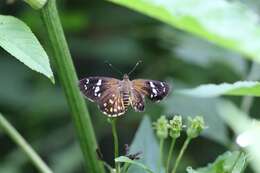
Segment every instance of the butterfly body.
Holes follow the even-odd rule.
[[[133,80],[131,81],[126,73],[123,77],[123,80],[119,80],[114,78],[104,77],[91,77],[85,78],[79,81],[79,86],[83,94],[90,100],[97,103],[99,107],[102,112],[110,117],[116,117],[121,115],[125,113],[130,105],[137,111],[144,111],[145,96],[147,96],[150,100],[155,101],[159,101],[163,99],[169,92],[169,85],[165,82],[151,80],[139,79]]]

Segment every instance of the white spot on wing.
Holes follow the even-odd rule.
[[[164,86],[163,82],[160,82],[160,84],[163,88]]]
[[[101,85],[102,81],[103,80],[99,79],[96,85],[99,86]]]
[[[152,91],[153,92],[155,96],[157,96],[157,92],[156,89],[153,88]]]
[[[149,83],[152,88],[154,88],[156,86],[153,84],[154,83],[150,81]]]
[[[89,82],[89,79],[86,79],[86,84],[90,83]]]
[[[100,90],[100,87],[97,86],[96,88],[95,86],[94,95],[97,96],[97,94]]]
[[[101,93],[100,94],[99,92],[98,97],[101,97]]]

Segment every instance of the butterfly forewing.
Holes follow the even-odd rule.
[[[85,78],[79,81],[79,86],[82,93],[91,101],[99,101],[107,90],[108,89],[112,87],[116,87],[115,88],[119,85],[120,81],[116,79],[112,78],[104,77],[87,77],[89,78]]]
[[[121,81],[114,78],[102,77],[89,77],[81,80],[80,79],[79,85],[81,92],[90,100],[98,103],[99,107],[101,111],[109,116],[117,116],[121,115],[125,112],[125,108],[122,102],[122,99],[120,93],[121,84],[122,82]]]
[[[165,82],[153,80],[137,79],[138,80],[133,80],[132,83],[134,89],[146,96],[151,100],[154,101],[161,101],[164,97],[168,95],[170,89],[169,85]]]

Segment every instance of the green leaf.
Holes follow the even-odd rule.
[[[157,167],[159,160],[159,146],[153,131],[151,122],[147,115],[145,116],[142,121],[136,133],[133,141],[130,148],[130,153],[133,154],[138,152],[142,152],[141,157],[142,158],[136,162],[143,164],[150,168],[153,172],[158,172],[158,168]],[[129,173],[137,173],[135,172],[141,173],[145,173],[145,171],[135,166],[131,166],[129,170]]]
[[[260,172],[260,147],[259,149],[260,144],[260,140],[259,136],[260,132],[260,121],[254,120],[240,110],[234,105],[230,102],[224,102],[220,103],[218,108],[220,113],[223,118],[230,126],[235,132],[237,135],[236,142],[242,147],[246,147],[245,149],[248,151],[250,160],[249,160],[255,172]]]
[[[199,168],[195,170],[190,167],[187,168],[187,172],[190,173],[242,173],[243,170],[246,165],[246,156],[244,153],[240,154],[240,152],[236,151],[234,152],[227,152],[218,157],[213,163],[208,165],[207,167]]]
[[[39,42],[30,29],[27,25],[15,17],[9,16],[0,15],[0,46],[8,52],[27,66],[32,69],[43,74],[49,78],[50,78],[53,83],[54,79],[52,71],[50,65],[48,57],[46,53]]]
[[[129,163],[140,167],[145,170],[145,171],[149,173],[153,173],[153,171],[151,170],[143,164],[142,164],[139,162],[132,160],[127,157],[123,156],[121,156],[115,159],[116,162],[120,162]]]
[[[242,58],[242,56],[241,55],[237,53],[223,48],[215,45],[210,42],[203,40],[197,37],[195,37],[190,34],[178,34],[177,36],[178,44],[173,43],[173,46],[175,51],[173,52],[178,55],[173,57],[179,58],[188,63],[197,65],[206,68],[212,68],[213,65],[217,64],[221,64],[225,65],[233,70],[238,74],[243,76],[246,72],[246,60]],[[168,38],[164,38],[169,40],[169,36]],[[172,42],[177,41],[173,40],[172,41]],[[176,34],[173,36],[176,37]]]
[[[260,29],[258,21],[258,16],[254,12],[249,10],[247,7],[242,5],[241,3],[229,2],[225,0],[217,0],[213,4],[211,0],[184,0],[180,1],[174,0],[160,0],[162,1],[154,0],[110,0],[110,1],[138,11],[147,15],[155,18],[180,29],[187,31],[206,39],[217,44],[240,52],[246,55],[245,57],[260,62],[259,52],[260,46]]]
[[[173,93],[172,95],[167,98],[167,102],[164,102],[164,104],[165,110],[167,115],[179,114],[185,118],[190,117],[188,116],[194,117],[192,116],[200,115],[204,117],[206,123],[207,129],[203,131],[202,136],[206,137],[215,141],[221,144],[227,145],[229,142],[229,138],[227,135],[227,129],[225,123],[219,115],[218,111],[217,110],[217,104],[223,99],[217,98],[198,98],[190,96],[181,95],[176,93]]]
[[[176,91],[182,94],[198,97],[215,97],[223,95],[243,96],[260,96],[260,82],[250,81],[239,81],[232,84],[228,83],[224,83],[216,85],[217,84],[209,84],[201,85],[193,89],[187,89]]]

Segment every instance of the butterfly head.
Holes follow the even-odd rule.
[[[123,76],[123,80],[129,80],[129,78],[128,74],[124,74]]]

